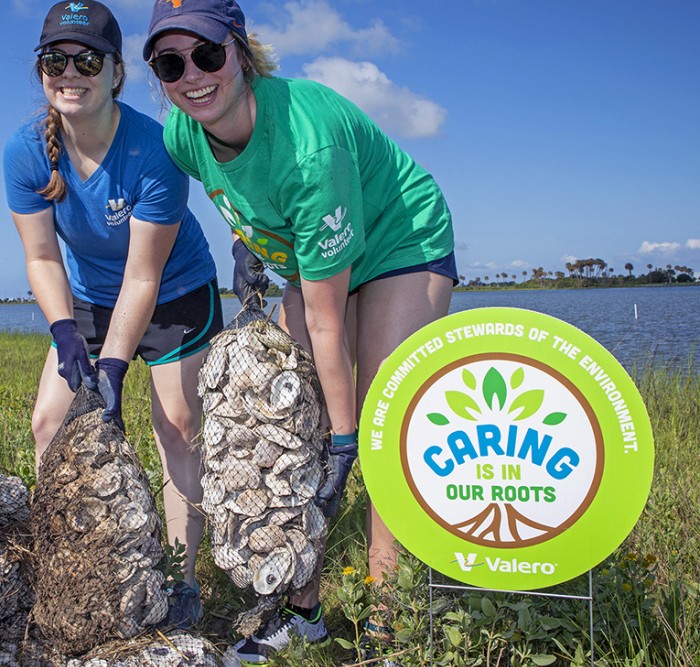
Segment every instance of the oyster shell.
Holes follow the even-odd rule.
[[[293,576],[293,567],[295,559],[291,551],[286,547],[273,549],[253,573],[253,586],[256,592],[265,595],[269,595],[273,593],[286,582],[290,581]]]

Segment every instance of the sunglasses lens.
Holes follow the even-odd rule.
[[[166,53],[155,58],[149,63],[157,77],[162,81],[168,83],[174,82],[180,79],[184,73],[185,69],[185,62],[184,57],[176,53]]]
[[[209,73],[219,71],[224,65],[226,61],[226,52],[224,44],[205,43],[192,50],[191,58],[196,67],[202,71]],[[163,82],[170,83],[177,81],[182,77],[185,71],[185,57],[178,53],[165,53],[153,59],[149,63],[157,77]]]
[[[91,52],[83,52],[73,56],[73,58],[75,67],[80,74],[90,77],[95,76],[100,73],[103,67],[104,59],[104,55],[99,53]]]
[[[52,52],[50,53],[45,53],[40,55],[40,66],[43,72],[48,76],[53,78],[61,75],[65,71],[67,64],[67,58],[64,54]]]
[[[224,65],[226,61],[226,51],[223,45],[211,43],[207,43],[199,46],[192,51],[191,57],[194,64],[201,70],[208,73],[219,71]]]
[[[67,67],[68,59],[72,58],[76,69],[81,75],[91,77],[95,76],[100,73],[103,67],[105,55],[100,53],[86,51],[73,55],[69,55],[58,52],[48,52],[40,55],[40,66],[43,72],[50,77],[57,77],[63,74]]]

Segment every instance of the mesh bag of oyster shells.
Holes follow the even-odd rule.
[[[30,543],[31,539],[28,522],[30,514],[28,489],[19,477],[7,476],[0,473],[0,666],[5,667],[19,666],[19,656],[20,644],[24,637],[29,613],[34,601],[31,585]]]
[[[123,431],[113,422],[105,423],[100,416],[105,403],[98,393],[81,387],[73,401],[63,424],[42,457],[32,508],[36,572],[34,619],[44,637],[53,643],[58,651],[78,655],[111,638],[130,638],[163,619],[167,612],[167,596],[163,586],[163,574],[155,568],[161,562],[160,522],[146,476]]]
[[[322,458],[324,433],[321,421],[323,401],[320,383],[310,355],[282,329],[269,319],[260,307],[249,300],[234,321],[213,339],[210,351],[200,371],[198,391],[203,400],[204,423],[202,436],[203,474],[203,510],[208,518],[212,551],[216,564],[226,571],[237,587],[254,591],[260,597],[257,607],[238,618],[237,627],[245,635],[256,630],[265,612],[277,606],[282,595],[298,592],[312,579],[320,563],[327,527],[326,518],[313,500],[325,476]]]
[[[114,667],[241,667],[240,661],[224,655],[206,638],[180,631],[175,631],[164,635],[155,636],[151,634],[134,639],[109,642],[97,647],[81,657],[72,657],[61,654],[52,645],[45,641],[29,642],[22,655],[22,663],[23,667]]]

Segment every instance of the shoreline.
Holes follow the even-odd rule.
[[[476,286],[460,285],[454,287],[452,292],[491,292],[514,291],[572,291],[614,289],[655,288],[681,288],[700,287],[700,282],[669,283],[602,284],[581,286],[559,285],[555,284],[538,286],[525,283],[512,285],[497,285],[493,284]],[[37,301],[33,299],[19,298],[15,299],[4,298],[0,300],[0,306],[9,305],[38,305]],[[237,299],[233,293],[224,293],[219,295],[223,299]],[[280,289],[278,294],[266,294],[266,298],[281,298],[284,292]]]

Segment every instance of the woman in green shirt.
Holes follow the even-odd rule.
[[[186,0],[180,3],[156,1],[144,54],[174,106],[165,125],[165,144],[176,164],[199,181],[234,232],[234,288],[243,301],[265,282],[263,266],[287,280],[278,323],[313,353],[327,405],[331,434],[329,478],[316,499],[329,517],[335,513],[357,450],[357,422],[364,398],[381,362],[409,335],[448,312],[453,284],[457,284],[451,216],[437,183],[351,102],[317,82],[271,77],[273,66],[268,51],[246,33],[243,13],[234,0]],[[265,663],[270,652],[286,646],[292,632],[312,641],[326,637],[315,582],[248,640],[236,645],[242,660]],[[369,570],[378,580],[397,563],[393,537],[371,508],[368,512]]]

